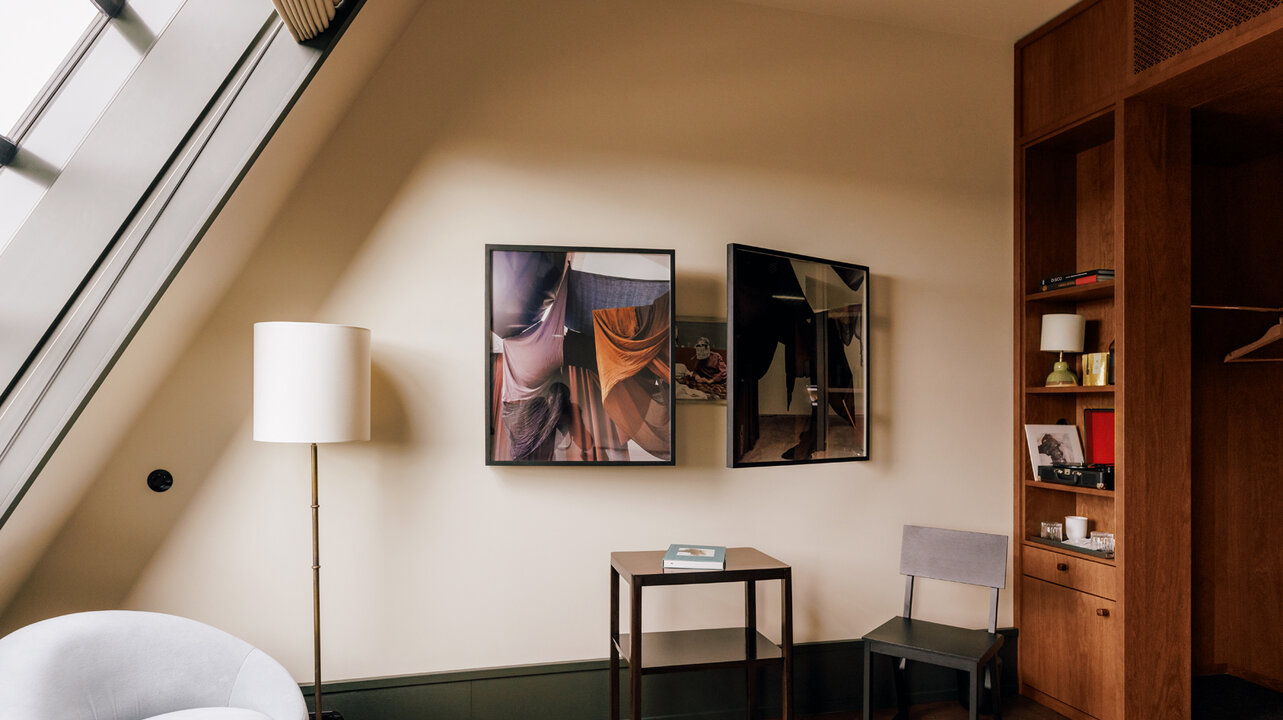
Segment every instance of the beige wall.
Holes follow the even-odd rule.
[[[450,0],[425,5],[318,157],[247,264],[94,479],[91,490],[4,614],[6,625],[69,609],[127,606],[189,615],[239,634],[277,657],[301,680],[311,674],[308,471],[306,447],[255,443],[250,438],[251,323],[262,320],[311,319],[364,325],[373,331],[375,388],[373,441],[320,448],[326,677],[336,679],[606,656],[609,551],[663,547],[674,541],[755,546],[794,565],[797,641],[855,638],[900,609],[902,584],[896,572],[900,525],[919,523],[1007,533],[1011,523],[1011,66],[1009,45],[712,0],[620,3]],[[726,470],[724,406],[678,405],[678,464],[673,468],[488,468],[484,466],[484,243],[579,244],[677,249],[678,314],[725,315],[725,246],[741,242],[864,264],[872,269],[872,462]],[[661,630],[740,621],[740,598],[734,587],[658,591],[647,597],[646,623]],[[943,620],[976,623],[986,611],[984,593],[926,585],[920,609]],[[141,486],[147,469],[173,470],[179,486],[162,496]],[[769,626],[779,606],[774,588],[763,588],[760,603]],[[219,250],[203,246],[179,278],[198,272]],[[121,360],[123,373],[147,351],[135,344]],[[78,426],[61,453],[97,430]]]

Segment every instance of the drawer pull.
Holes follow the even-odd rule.
[[[1102,617],[1109,617],[1110,613],[1107,608],[1098,608],[1096,611],[1096,615]]]
[[[1068,571],[1069,567],[1067,563],[1057,563],[1056,568],[1059,571]]]

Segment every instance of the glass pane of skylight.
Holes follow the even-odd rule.
[[[0,44],[0,134],[12,135],[18,121],[98,14],[95,5],[89,0],[0,0],[0,16],[3,20],[3,40]]]

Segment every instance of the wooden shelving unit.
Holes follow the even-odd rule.
[[[1023,540],[1016,544],[1016,620],[1020,629],[1021,691],[1073,719],[1189,718],[1189,539],[1154,519],[1188,513],[1188,459],[1169,451],[1189,442],[1189,370],[1178,360],[1188,354],[1189,203],[1188,113],[1127,98],[1128,0],[1086,0],[1017,45],[1015,414],[1020,432],[1014,444],[1014,523]],[[1034,480],[1023,434],[1023,425],[1067,423],[1083,430],[1085,411],[1100,408],[1115,410],[1115,490],[1100,490]],[[1043,387],[1054,357],[1039,350],[1042,315],[1073,312],[1087,318],[1084,352],[1114,351],[1113,386]],[[1041,522],[1061,521],[1067,515],[1088,516],[1091,529],[1115,533],[1115,557],[1039,539]],[[1041,279],[1096,268],[1114,268],[1114,280],[1042,292]],[[1062,63],[1076,66],[1066,87]]]
[[[1276,233],[1283,216],[1283,75],[1276,60],[1283,54],[1283,6],[1214,0],[1166,4],[1153,0],[1084,0],[1015,44],[1015,357],[1014,524],[1024,541],[1015,544],[1016,602],[1022,692],[1075,720],[1187,720],[1192,716],[1191,676],[1197,673],[1227,673],[1283,691],[1283,554],[1261,552],[1259,543],[1283,499],[1283,472],[1276,450],[1283,441],[1283,363],[1225,364],[1225,353],[1257,337],[1269,322],[1190,310],[1192,304],[1278,307],[1283,301],[1277,278],[1283,255]],[[1064,422],[1083,427],[1083,412],[1096,406],[1115,409],[1115,490],[1100,491],[1034,482],[1020,425]],[[1115,349],[1114,386],[1106,388],[1042,388],[1051,360],[1038,350],[1041,314],[1067,312],[1087,317],[1087,352]],[[1085,515],[1116,537],[1116,557],[1107,561],[1034,540],[1041,522],[1069,514]],[[1112,281],[1041,293],[1039,279],[1094,268],[1115,268]]]
[[[1126,273],[1111,281],[1044,292],[1037,289],[1042,278],[1094,268],[1118,268],[1115,177],[1117,115],[1111,110],[1016,149],[1020,163],[1016,283],[1017,425],[1068,422],[1082,431],[1085,409],[1114,408],[1126,392],[1121,373],[1126,350],[1117,298],[1125,291]],[[1116,492],[1034,480],[1022,434],[1018,441],[1015,523],[1023,535],[1016,548],[1017,622],[1021,629],[1021,691],[1069,717],[1118,719],[1122,684],[1118,666],[1124,631],[1118,602],[1121,570],[1117,555],[1112,557],[1040,538],[1041,523],[1075,515],[1088,516],[1092,530],[1114,532],[1117,542],[1125,542]],[[1084,352],[1103,352],[1115,346],[1115,385],[1044,387],[1043,382],[1054,358],[1039,349],[1042,314],[1077,313],[1088,319]],[[1065,672],[1065,656],[1074,657],[1079,672]],[[1116,488],[1126,481],[1116,470]]]

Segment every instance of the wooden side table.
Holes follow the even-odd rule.
[[[749,719],[754,718],[756,709],[756,669],[762,665],[782,665],[783,720],[793,720],[791,567],[753,548],[727,548],[724,571],[665,571],[662,565],[664,551],[617,552],[611,554],[611,607],[610,690],[611,720],[620,720],[620,657],[629,664],[629,720],[641,720],[642,676],[655,673],[726,667],[744,667],[748,678]],[[705,584],[739,582],[745,583],[745,622],[743,627],[642,633],[642,588],[650,586]],[[756,581],[779,580],[782,594],[781,642],[778,646],[756,630]],[[630,585],[629,634],[620,634],[620,578]]]

